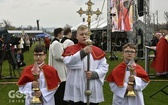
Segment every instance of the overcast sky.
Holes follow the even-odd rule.
[[[86,15],[84,15],[81,17],[80,18],[79,14],[75,12],[78,11],[81,6],[83,10],[86,10],[87,9],[87,5],[85,3],[89,0],[0,0],[0,8],[1,6],[0,13],[0,21],[1,23],[3,18],[4,19],[10,21],[13,26],[20,27],[20,26],[27,27],[28,25],[35,26],[36,26],[36,20],[39,20],[40,27],[62,27],[66,25],[64,24],[68,24],[73,26],[81,22],[82,21],[82,17],[85,17],[86,19]],[[164,15],[163,16],[164,11],[168,11],[168,0],[150,0],[151,4],[151,12],[155,12],[157,9],[159,12],[159,22],[165,22]],[[104,0],[93,0],[91,1],[95,3],[93,6],[93,8],[94,12],[98,7],[100,10],[102,9]],[[103,9],[103,13],[101,16],[102,18],[106,18],[107,14],[107,0],[105,0],[105,4]],[[93,19],[96,17],[95,15],[91,18]]]
[[[164,12],[168,12],[168,0],[150,0],[150,11],[151,13],[155,13],[157,9],[158,10],[158,14],[159,16],[158,15],[159,23],[165,23],[166,21],[164,16]]]

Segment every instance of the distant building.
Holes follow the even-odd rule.
[[[34,37],[34,36],[38,34],[42,34],[45,33],[41,30],[8,30],[8,33],[13,34],[17,35],[15,36],[22,35],[26,35]]]

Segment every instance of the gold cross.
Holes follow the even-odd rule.
[[[89,32],[90,33],[89,36],[91,35],[90,29],[91,17],[94,13],[95,14],[97,15],[97,18],[102,12],[98,9],[95,11],[92,10],[92,5],[94,5],[94,3],[90,0],[86,3],[84,3],[88,5],[88,9],[85,11],[81,10],[83,9],[81,7],[77,12],[77,14],[78,12],[81,17],[84,13],[85,14],[89,17],[87,19]]]

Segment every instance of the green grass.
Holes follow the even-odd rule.
[[[18,86],[15,84],[9,83],[11,84],[4,84],[4,82],[16,82],[19,80],[17,79],[0,79],[0,105],[24,105],[24,99],[22,95],[18,93]],[[151,98],[149,98],[151,95],[163,87],[168,84],[168,82],[153,82],[152,80],[166,80],[162,78],[154,78],[156,79],[151,79],[151,82],[149,84],[144,90],[143,93],[144,95],[145,105],[167,105],[168,96],[162,92],[160,92],[155,95]],[[103,102],[99,105],[111,105],[112,101],[112,92],[111,92],[109,87],[108,82],[105,82],[103,87],[104,91],[105,102]],[[121,53],[119,52],[115,52],[115,54],[120,58],[117,60],[108,60],[109,66],[109,70],[108,75],[112,69],[122,61]],[[27,65],[31,64],[34,62],[33,59],[33,52],[34,44],[31,49],[30,47],[30,51],[28,51],[24,53],[25,61]],[[9,71],[8,62],[4,60],[3,65],[2,73],[4,77],[9,76]],[[136,62],[144,67],[144,61],[138,60],[138,62]],[[155,73],[153,69],[150,69],[150,73],[154,74]],[[18,77],[18,73],[16,69],[15,72],[17,77]],[[168,87],[163,90],[167,92],[168,92]],[[107,60],[109,57],[109,53],[107,56]],[[19,68],[21,69],[20,71],[20,73],[23,68]],[[47,64],[47,60],[46,58],[46,62]]]

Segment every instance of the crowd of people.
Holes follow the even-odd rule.
[[[0,38],[0,57],[1,55],[0,59],[1,63],[0,63],[2,66],[2,62],[5,60],[8,60],[8,63],[13,66],[13,69],[17,69],[26,65],[25,61],[24,63],[24,58],[23,53],[27,51],[29,51],[29,50],[34,42],[33,38],[28,36],[29,35],[17,35],[17,36],[13,34],[14,35],[12,35],[8,33],[4,34],[6,35],[1,35]],[[0,74],[0,78],[2,75],[3,74]]]
[[[108,76],[109,66],[106,59],[106,55],[104,51],[98,47],[93,45],[89,35],[89,28],[85,25],[80,25],[77,30],[76,37],[79,43],[74,43],[71,39],[72,33],[70,28],[58,28],[54,29],[54,39],[47,41],[46,39],[46,44],[44,45],[39,44],[35,46],[33,54],[34,63],[25,67],[21,76],[18,82],[19,90],[22,93],[27,95],[25,105],[30,105],[33,103],[37,103],[41,105],[89,105],[98,105],[104,101],[103,86],[105,80],[109,81],[109,86],[112,93],[113,91],[113,98],[112,105],[144,105],[143,89],[145,89],[150,82],[149,77],[145,70],[141,66],[134,62],[136,56],[137,50],[136,45],[132,43],[125,44],[122,48],[123,61],[113,69]],[[47,54],[48,49],[48,64],[45,63],[45,61]],[[135,96],[131,96],[130,91],[133,91],[134,95]],[[159,49],[159,41],[156,47],[156,49]],[[156,54],[156,60],[160,59]],[[32,100],[35,98],[39,98],[39,100]],[[158,51],[156,50],[157,54],[158,54],[160,50]],[[166,44],[168,42],[163,42]],[[156,69],[163,70],[158,68]]]

